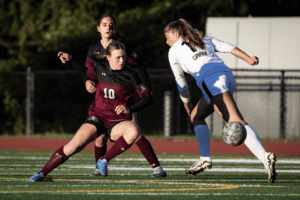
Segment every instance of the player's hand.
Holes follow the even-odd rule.
[[[259,61],[258,57],[254,56],[250,58],[247,60],[248,65],[249,64],[252,65],[256,65],[260,62]]]
[[[191,111],[189,102],[183,102],[185,108],[189,116],[191,116]]]
[[[94,82],[90,80],[87,80],[85,84],[86,88],[89,93],[95,93],[96,91],[96,86]]]
[[[70,54],[63,52],[60,51],[58,54],[59,59],[60,57],[61,62],[65,64],[65,62],[70,60],[72,57]]]
[[[117,115],[119,115],[123,113],[125,114],[129,114],[129,109],[128,109],[124,106],[122,105],[118,105],[120,106],[116,106],[115,111]]]

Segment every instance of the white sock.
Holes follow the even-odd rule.
[[[207,161],[211,161],[211,158],[209,157],[205,157],[201,156],[203,157],[200,156],[200,158],[202,161],[206,160]]]
[[[263,163],[265,158],[266,151],[265,150],[259,139],[258,135],[256,133],[250,125],[246,125],[245,127],[247,132],[247,136],[245,142],[244,142],[245,144],[254,155]]]

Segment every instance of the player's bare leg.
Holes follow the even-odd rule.
[[[93,125],[86,123],[80,127],[80,128],[70,142],[66,145],[65,145],[63,150],[66,156],[70,157],[71,156],[76,153],[80,152],[81,150],[85,148],[85,146],[96,139],[97,135],[97,128]]]
[[[220,94],[215,97],[214,96],[211,100],[213,103],[213,107],[215,112],[222,118],[229,123],[234,121],[239,122],[245,126],[247,125],[235,102],[231,93],[230,92],[226,92],[221,94]]]
[[[264,148],[260,141],[258,136],[252,127],[245,122],[239,110],[238,109],[236,104],[231,93],[230,92],[226,92],[221,94],[220,95],[220,96],[212,100],[214,104],[214,109],[217,114],[221,117],[228,122],[232,122],[234,121],[239,122],[244,125],[247,132],[247,136],[245,142],[244,141],[245,144],[249,149],[264,165],[268,174],[268,181],[273,184],[276,179],[277,174],[275,170],[276,155],[273,153],[267,153]]]

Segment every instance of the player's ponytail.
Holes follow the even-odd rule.
[[[202,36],[203,34],[199,30],[192,28],[192,27],[187,21],[183,19],[179,19],[179,22],[182,26],[182,35],[184,40],[189,42],[190,47],[191,47],[194,51],[196,46],[202,49],[206,49],[205,48],[204,44],[202,40]]]
[[[196,46],[202,49],[205,49],[204,42],[203,44],[202,37],[202,32],[199,31],[199,30],[192,28],[192,27],[187,21],[183,19],[179,19],[179,20],[172,22],[168,24],[164,31],[167,32],[171,30],[176,30],[182,38],[185,41],[189,42],[189,45],[192,50],[196,50],[195,49]]]

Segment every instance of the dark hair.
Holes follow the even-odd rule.
[[[202,32],[201,32],[196,29],[192,28],[192,27],[187,21],[183,19],[179,19],[179,20],[169,23],[164,30],[164,32],[167,32],[171,30],[176,30],[183,39],[185,41],[189,42],[189,45],[191,49],[195,50],[195,48],[196,46],[202,49],[205,49],[204,42],[203,44],[202,37]]]
[[[106,51],[106,55],[111,55],[111,51],[118,49],[122,49],[123,50],[125,55],[126,55],[125,46],[123,43],[118,40],[115,40],[113,41],[107,46]]]
[[[116,21],[114,17],[112,15],[108,14],[105,14],[101,15],[98,21],[98,24],[99,26],[103,18],[108,17],[110,17],[111,18],[113,22],[112,25],[113,25],[112,28],[113,30],[111,36],[110,34],[110,39],[111,39],[115,40],[120,39],[122,38],[122,34],[117,33],[116,30]]]
[[[108,17],[110,17],[112,19],[113,23],[113,30],[117,29],[116,28],[116,23],[115,19],[112,15],[108,14],[105,14],[101,15],[98,21],[98,24],[99,26],[103,18]]]

